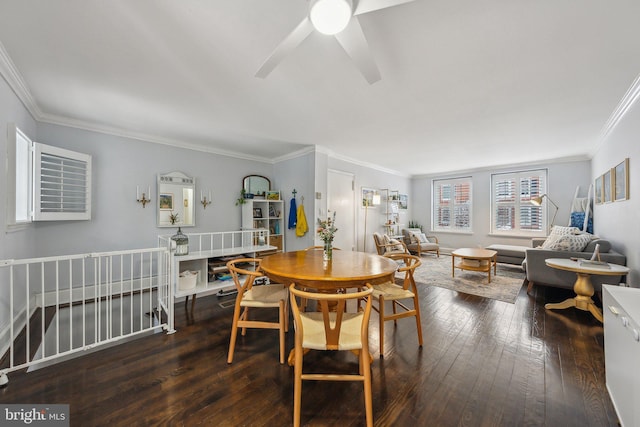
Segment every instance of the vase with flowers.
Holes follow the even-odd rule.
[[[329,217],[325,220],[318,219],[317,235],[322,239],[324,243],[323,250],[323,258],[326,262],[332,259],[333,240],[336,232],[338,230],[335,226],[335,219],[336,213],[333,211],[333,215]]]

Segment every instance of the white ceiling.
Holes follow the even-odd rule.
[[[253,75],[278,43],[300,22],[307,12],[307,0],[1,0],[0,5],[0,42],[25,87],[26,98],[37,119],[219,152],[241,153],[250,157],[276,159],[314,144],[341,156],[410,175],[417,175],[562,158],[589,158],[599,146],[599,137],[607,120],[640,71],[640,2],[625,0],[421,0],[359,16],[360,21],[383,79],[370,86],[334,38],[313,33],[264,80]]]

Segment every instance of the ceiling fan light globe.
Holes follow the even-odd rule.
[[[346,0],[317,0],[311,4],[309,17],[315,29],[319,32],[326,35],[333,35],[338,33],[345,29],[349,22],[352,16],[351,2]]]

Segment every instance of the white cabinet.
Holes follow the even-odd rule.
[[[285,228],[284,219],[284,202],[281,200],[255,199],[245,199],[246,203],[242,205],[242,230],[259,229],[265,229],[269,230],[269,239],[268,244],[276,247],[278,251],[284,251],[284,232]]]
[[[233,280],[219,280],[218,273],[227,273],[226,262],[232,258],[241,256],[252,257],[260,257],[266,253],[274,252],[277,248],[266,243],[269,238],[267,230],[246,230],[242,231],[187,234],[189,241],[189,254],[178,256],[171,252],[171,287],[174,298],[213,292],[225,289],[231,289],[235,287]],[[198,272],[194,288],[180,288],[180,273],[187,271]],[[170,236],[159,236],[159,245],[163,247],[171,247]]]
[[[612,285],[603,285],[604,336],[605,352],[606,385],[622,426],[640,426],[640,373],[638,369],[638,363],[640,359],[640,289],[623,287]]]

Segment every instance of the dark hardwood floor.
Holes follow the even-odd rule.
[[[587,312],[571,309],[552,312],[544,309],[544,303],[562,301],[572,292],[536,286],[531,297],[523,286],[515,305],[433,287],[420,287],[425,345],[419,349],[413,319],[400,320],[397,329],[388,323],[385,359],[378,359],[377,315],[373,312],[370,330],[370,345],[373,355],[373,394],[374,418],[376,426],[617,426],[617,418],[605,386],[602,325]],[[10,373],[8,386],[0,390],[0,403],[69,403],[71,426],[123,425],[287,426],[292,422],[293,368],[278,363],[278,331],[248,330],[246,337],[239,337],[233,365],[226,364],[232,308],[222,308],[218,296],[198,298],[192,318],[181,303],[177,305],[177,334],[159,333],[29,373]],[[311,426],[364,426],[364,402],[360,383],[305,382],[303,386],[302,423]],[[305,359],[307,365],[357,369],[356,358],[352,354],[312,352]],[[287,348],[293,348],[293,327],[287,335]]]

